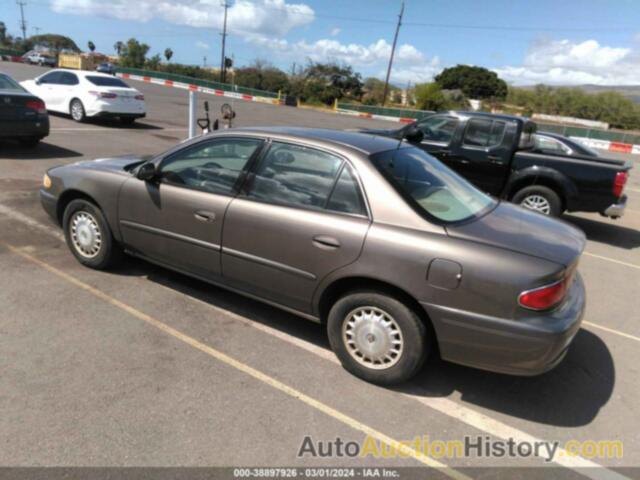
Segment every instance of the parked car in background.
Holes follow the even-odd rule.
[[[131,124],[138,118],[143,118],[147,114],[143,95],[120,79],[106,74],[88,71],[81,71],[57,69],[48,72],[34,79],[21,82],[22,86],[45,101],[48,110],[68,114],[77,122],[81,122],[88,118],[118,117],[124,124]]]
[[[96,69],[97,72],[103,73],[111,75],[115,75],[116,71],[116,68],[114,64],[107,62],[106,63],[102,63],[97,66]]]
[[[0,140],[9,139],[18,140],[21,144],[31,147],[37,145],[40,140],[49,135],[49,120],[45,104],[41,99],[28,92],[9,76],[0,72]]]
[[[363,379],[382,384],[399,383],[415,375],[430,351],[438,351],[444,359],[489,370],[520,375],[537,375],[560,363],[580,326],[585,304],[584,286],[576,268],[586,241],[582,232],[570,225],[491,198],[419,148],[394,139],[333,130],[293,128],[232,129],[197,137],[151,159],[126,157],[83,162],[49,169],[40,192],[43,207],[63,228],[71,252],[84,266],[107,269],[125,251],[150,261],[249,296],[326,325],[331,346],[346,369]]]
[[[575,140],[559,134],[544,132],[536,132],[534,139],[534,151],[545,154],[561,156],[582,157],[600,157],[597,151]]]
[[[27,54],[24,58],[26,63],[43,66],[55,67],[57,64],[56,58],[52,56],[43,54],[38,52],[34,52]]]
[[[558,216],[565,211],[597,212],[608,217],[617,218],[623,215],[627,199],[623,192],[633,162],[579,154],[577,145],[572,148],[571,155],[543,152],[540,147],[546,148],[551,141],[548,134],[541,134],[536,147],[536,123],[522,117],[474,112],[445,112],[431,115],[405,127],[389,130],[360,130],[365,132],[407,140],[436,157],[485,192],[546,215]]]

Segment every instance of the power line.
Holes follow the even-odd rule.
[[[398,36],[401,24],[404,11],[404,0],[403,0],[401,4],[401,8],[399,14],[392,46],[385,82],[382,102],[382,106],[384,106],[386,101],[389,86],[389,82],[393,61]]]
[[[20,7],[21,17],[20,27],[22,31],[22,36],[23,40],[26,40],[27,36],[26,31],[27,26],[26,22],[24,18],[24,6],[26,5],[26,1],[22,0],[17,0],[16,2],[19,7]]]

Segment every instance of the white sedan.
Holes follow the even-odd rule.
[[[137,90],[129,86],[120,79],[112,76],[95,72],[54,69],[32,80],[22,81],[21,85],[33,94],[44,100],[47,110],[71,115],[75,121],[82,122],[88,117],[118,117],[124,124],[131,124],[138,118],[146,117],[146,109],[143,95]]]

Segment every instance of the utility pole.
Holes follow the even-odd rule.
[[[20,8],[21,14],[21,18],[20,27],[22,31],[22,35],[24,41],[27,37],[26,28],[26,22],[24,18],[24,6],[26,5],[26,1],[22,0],[17,0],[16,2],[17,4]]]
[[[223,84],[226,79],[225,51],[225,47],[227,32],[226,34],[227,26],[227,11],[230,6],[230,2],[227,0],[223,0],[221,4],[224,8],[223,32],[221,33],[222,39],[221,65],[220,70],[220,79]]]
[[[33,27],[34,31],[35,31],[35,35],[37,36],[39,35],[39,31],[42,29],[39,27]]]
[[[404,0],[402,0],[400,12],[398,16],[398,20],[395,33],[391,51],[389,63],[386,76],[383,97],[382,106],[384,106],[386,102],[389,86],[389,81],[393,62],[396,45],[404,10]]]

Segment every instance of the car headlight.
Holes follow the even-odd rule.
[[[45,189],[49,189],[51,187],[52,183],[52,182],[48,174],[44,174],[43,181],[43,186]]]

